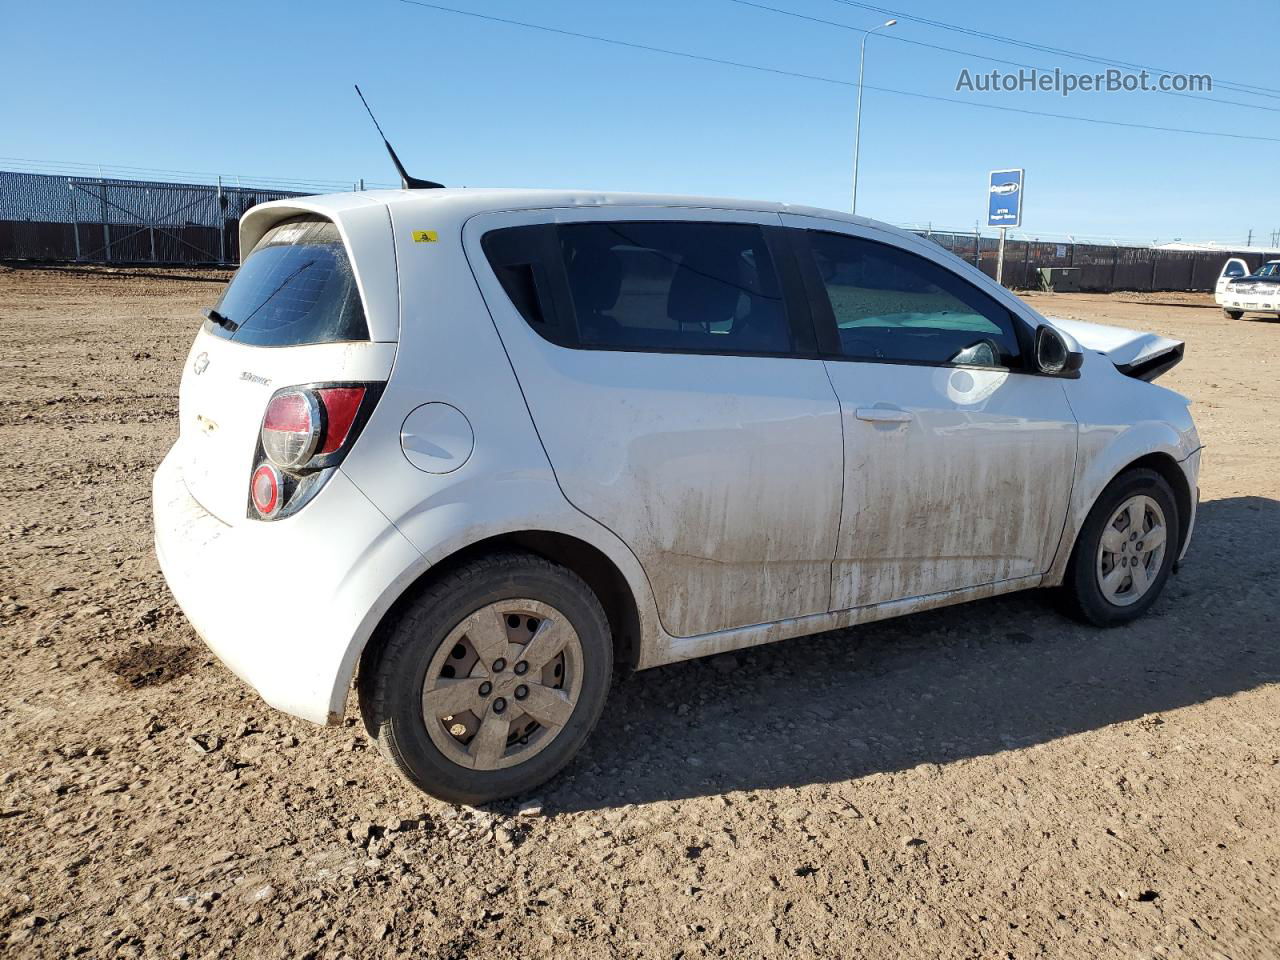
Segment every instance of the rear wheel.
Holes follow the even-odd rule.
[[[366,725],[382,752],[405,777],[426,792],[450,802],[481,803],[530,791],[560,771],[584,743],[602,713],[612,671],[612,643],[607,619],[594,593],[572,571],[532,555],[505,554],[479,559],[434,582],[409,604],[361,670],[360,699]]]
[[[1178,548],[1178,516],[1173,492],[1162,475],[1147,469],[1134,469],[1117,478],[1098,499],[1079,534],[1063,587],[1069,613],[1096,626],[1111,626],[1129,622],[1144,614],[1159,596],[1170,573]]]
[[[1228,309],[1224,308],[1224,314],[1228,319],[1237,320],[1243,316],[1244,311]]]

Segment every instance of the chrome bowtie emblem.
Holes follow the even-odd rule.
[[[209,358],[207,352],[203,352],[195,358],[192,368],[195,375],[199,375],[203,374],[209,365]]]

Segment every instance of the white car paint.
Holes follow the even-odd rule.
[[[1246,276],[1251,272],[1246,262],[1242,259],[1233,257],[1226,260],[1215,285],[1215,300],[1220,306],[1224,304],[1224,296],[1228,285],[1231,280]]]
[[[555,191],[386,191],[284,200],[258,206],[242,220],[242,249],[248,250],[275,222],[306,211],[336,222],[353,263],[370,330],[369,343],[263,348],[199,333],[183,374],[179,439],[154,477],[157,552],[174,596],[210,647],[273,706],[320,723],[340,719],[359,653],[384,614],[418,578],[462,549],[502,535],[535,530],[580,541],[615,567],[636,605],[635,665],[640,668],[1062,580],[1074,535],[1105,483],[1138,458],[1161,453],[1180,465],[1194,497],[1200,446],[1183,397],[1120,373],[1116,366],[1160,352],[1159,338],[1085,325],[1059,324],[1065,340],[1086,350],[1078,380],[982,368],[892,366],[825,359],[575,350],[552,344],[534,333],[505,296],[478,244],[493,225],[616,219],[695,219],[798,226],[811,223],[892,243],[943,265],[997,299],[1031,329],[1047,321],[1024,303],[937,245],[868,219],[785,205],[701,198]],[[312,501],[291,517],[269,522],[249,518],[245,507],[257,433],[268,398],[279,386],[345,380],[386,381],[385,391],[350,452]]]
[[[846,451],[842,519],[833,568],[833,607],[841,610],[1040,575],[1050,565],[1061,531],[1042,518],[1064,515],[1076,459],[1076,423],[1065,396],[1063,380],[985,369],[832,360],[825,363],[842,411]],[[885,231],[824,218],[786,214],[785,226],[830,230],[897,244],[932,260],[937,246],[926,241],[907,243]]]
[[[486,264],[478,242],[487,230],[526,223],[619,220],[679,220],[778,223],[778,214],[661,207],[624,207],[481,215],[467,222],[463,240],[559,483],[569,502],[604,525],[629,546],[648,575],[663,628],[678,638],[829,610],[830,568],[837,529],[830,519],[839,515],[842,477],[841,427],[838,407],[822,361],[787,358],[574,350],[554,345],[535,333],[511,304]]]

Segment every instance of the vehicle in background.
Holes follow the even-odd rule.
[[[1250,273],[1247,264],[1240,258],[1231,258],[1226,263],[1215,287],[1215,300],[1222,307],[1226,316],[1231,319],[1240,319],[1245,312],[1263,313],[1280,316],[1280,260],[1271,260],[1262,265],[1255,273]]]
[[[1126,623],[1150,609],[1192,537],[1201,446],[1184,397],[1150,382],[1181,360],[1182,343],[1151,334],[1046,317],[932,241],[862,217],[773,203],[575,191],[411,189],[295,198],[255,206],[240,222],[244,262],[195,337],[180,383],[180,436],[156,472],[153,493],[157,556],[178,603],[211,649],[275,707],[316,722],[340,722],[354,679],[366,727],[392,765],[422,789],[452,802],[482,802],[531,790],[568,764],[601,716],[616,660],[637,670],[1029,588],[1055,587],[1076,617],[1101,627]]]

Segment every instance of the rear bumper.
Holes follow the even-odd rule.
[[[175,445],[158,468],[153,481],[153,509],[157,560],[176,600],[199,635],[224,664],[275,708],[316,723],[337,722],[341,717],[356,660],[374,626],[399,593],[424,567],[422,556],[339,469],[299,515],[270,523],[249,521],[231,527],[206,511],[187,491]]]

